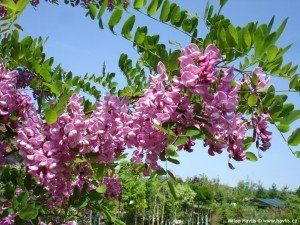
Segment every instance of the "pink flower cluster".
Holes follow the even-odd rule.
[[[100,183],[100,185],[104,185],[106,186],[105,197],[108,198],[112,198],[119,199],[121,195],[122,187],[121,189],[121,184],[120,180],[114,177],[105,177]]]
[[[0,219],[0,225],[14,225],[15,223],[14,218],[15,218],[17,214],[16,213],[12,213],[14,214],[11,214]],[[2,213],[7,207],[11,207],[12,205],[13,204],[9,201],[7,201],[0,204],[0,212]]]
[[[240,113],[235,113],[238,106],[238,92],[240,87],[239,83],[235,88],[231,86],[233,80],[234,72],[232,68],[226,69],[219,69],[217,66],[222,60],[220,52],[212,45],[208,46],[202,54],[196,45],[192,44],[184,49],[180,58],[179,57],[181,72],[181,76],[178,82],[188,89],[190,93],[198,94],[201,96],[203,108],[204,108],[202,116],[207,119],[208,123],[203,125],[203,128],[207,130],[210,134],[204,141],[204,145],[209,147],[208,153],[213,156],[216,152],[221,153],[223,149],[227,148],[230,157],[232,157],[236,160],[240,161],[245,159],[245,153],[243,150],[243,141],[246,137],[246,133],[248,129],[248,125]]]
[[[16,84],[16,88],[19,89],[25,88],[29,86],[31,82],[35,75],[33,74],[25,68],[23,67],[19,67],[17,68],[18,74],[16,78],[17,79]]]
[[[59,223],[54,222],[44,223],[46,222],[40,221],[39,221],[38,225],[54,225]],[[69,221],[62,224],[63,225],[75,225],[79,224],[75,221]]]
[[[115,10],[114,9],[116,4],[116,0],[108,0],[108,4],[107,7],[109,11]],[[123,5],[125,8],[128,7],[129,3],[130,5],[130,0],[123,0]]]
[[[145,155],[145,163],[149,164],[153,169],[158,169],[158,157],[164,150],[167,144],[167,135],[155,127],[156,124],[163,124],[171,121],[185,124],[186,125],[192,116],[192,107],[189,103],[187,95],[178,93],[176,89],[170,85],[166,85],[167,79],[166,71],[163,65],[159,63],[159,76],[152,77],[150,86],[134,106],[134,111],[130,111],[128,102],[125,100],[121,100],[116,96],[112,96],[106,95],[102,101],[96,103],[96,108],[87,119],[83,112],[82,99],[76,95],[71,96],[68,108],[68,112],[62,114],[54,124],[50,125],[43,124],[41,120],[35,112],[18,131],[18,145],[20,149],[20,154],[25,158],[29,173],[39,178],[41,184],[50,192],[52,197],[51,204],[58,204],[65,203],[76,185],[82,186],[84,182],[88,181],[90,170],[87,163],[78,163],[74,169],[72,162],[78,158],[84,158],[88,160],[95,160],[99,163],[108,165],[114,162],[114,159],[122,153],[126,147],[135,149],[133,156],[136,163],[141,163]],[[90,154],[96,154],[96,158],[92,159],[89,158]],[[108,196],[118,196],[109,192]]]
[[[141,163],[145,155],[145,162],[150,165],[154,169],[158,169],[159,167],[157,162],[160,154],[163,152],[167,144],[167,136],[154,125],[162,125],[171,122],[175,122],[184,124],[184,126],[191,124],[192,119],[193,107],[189,102],[187,95],[179,92],[177,87],[167,82],[167,75],[166,70],[163,64],[159,62],[158,69],[158,76],[154,77],[151,77],[149,87],[144,93],[142,97],[138,100],[134,106],[135,110],[132,114],[129,123],[130,130],[126,146],[135,148],[133,155],[133,158],[136,163]]]
[[[14,217],[17,215],[13,214],[11,215],[9,215],[1,219],[0,220],[0,224],[3,225],[13,225],[15,224]]]
[[[19,122],[15,127],[18,132],[17,144],[20,150],[20,155],[24,157],[28,172],[34,177],[38,178],[40,183],[48,190],[51,196],[48,203],[51,206],[65,204],[76,186],[82,187],[85,182],[90,183],[90,188],[96,188],[92,182],[90,163],[97,163],[111,165],[118,156],[123,153],[126,148],[133,149],[133,159],[135,163],[145,163],[146,170],[150,167],[155,170],[159,168],[158,160],[160,155],[165,153],[166,146],[170,143],[170,138],[156,126],[175,125],[172,129],[175,134],[183,134],[189,127],[193,127],[205,133],[204,145],[208,147],[209,154],[221,153],[226,148],[230,158],[240,161],[245,160],[244,143],[250,123],[242,114],[237,112],[239,102],[238,97],[240,88],[243,82],[250,86],[249,80],[239,82],[234,79],[234,68],[223,68],[218,66],[222,61],[221,54],[215,46],[210,45],[202,53],[195,44],[191,44],[183,50],[179,58],[180,66],[180,75],[171,77],[163,64],[159,63],[157,69],[159,75],[150,77],[150,84],[141,97],[131,106],[127,100],[120,99],[116,96],[105,95],[103,100],[95,103],[96,109],[86,115],[83,110],[83,99],[74,93],[70,99],[66,112],[59,116],[56,122],[50,125],[45,124],[30,102],[30,98],[17,90],[15,73],[4,70],[0,74],[0,114],[5,122],[16,108],[19,112]],[[252,122],[255,134],[253,138],[260,149],[265,150],[270,147],[271,133],[267,131],[269,116],[265,113],[261,115],[253,114]],[[115,178],[108,177],[99,183],[107,186],[106,197],[120,198],[120,182]],[[257,69],[258,84],[252,87],[252,92],[267,85],[268,79],[265,79],[261,71]],[[184,149],[190,152],[194,144],[194,137],[188,137],[187,141],[177,148]],[[196,96],[199,100],[197,104],[201,105],[202,110],[196,113],[195,104],[191,99]],[[74,163],[78,158],[80,162]]]
[[[0,219],[0,225],[14,225],[15,223],[15,217],[19,214],[16,212],[13,213]],[[3,213],[4,210],[8,208],[13,206],[13,203],[10,201],[6,201],[1,203],[0,204],[0,213]],[[16,198],[24,191],[20,188],[17,188],[15,193],[14,198]]]
[[[203,115],[207,119],[209,123],[202,126],[211,134],[204,141],[205,146],[209,146],[209,154],[214,156],[215,152],[220,153],[226,148],[229,153],[229,157],[239,161],[245,160],[246,154],[243,150],[244,143],[250,122],[239,113],[235,113],[239,104],[238,99],[238,92],[241,86],[245,82],[250,85],[250,80],[239,82],[234,80],[234,72],[233,68],[218,68],[218,64],[222,61],[221,54],[215,46],[209,45],[202,54],[196,45],[192,44],[183,50],[180,59],[181,76],[177,82],[178,82],[188,89],[190,93],[200,94],[202,100],[202,104],[204,108]],[[260,148],[264,151],[270,147],[271,133],[266,130],[269,118],[267,113],[260,116],[256,116],[253,120],[255,131],[259,136],[263,144]],[[258,76],[258,84],[252,88],[256,91],[264,87],[269,81],[269,77],[265,77],[261,69],[257,68],[252,72]],[[237,86],[232,86],[233,81],[237,82]]]
[[[57,204],[66,203],[74,188],[77,184],[80,188],[84,183],[89,181],[89,176],[90,172],[89,164],[85,162],[79,163],[74,168],[73,163],[76,158],[82,158],[104,164],[110,164],[114,162],[114,159],[124,151],[125,147],[126,130],[124,129],[127,119],[128,104],[115,96],[105,96],[104,101],[96,103],[96,108],[88,119],[85,119],[85,115],[83,112],[82,98],[74,94],[70,99],[68,108],[68,112],[62,114],[54,124],[50,125],[44,124],[35,112],[18,131],[18,145],[20,149],[20,154],[25,158],[29,173],[35,177],[39,178],[41,184],[50,192],[52,197],[48,204]],[[90,158],[90,154],[96,154],[96,158]]]
[[[7,130],[5,126],[7,126],[14,131],[22,121],[32,112],[33,108],[30,97],[26,94],[18,90],[18,71],[13,71],[7,70],[4,66],[2,62],[0,62],[0,107],[1,131]],[[9,151],[7,142],[2,140],[5,138],[0,135],[0,168],[6,160],[2,156]]]
[[[256,113],[253,114],[252,119],[254,129],[253,132],[253,141],[256,142],[256,147],[263,151],[265,151],[269,149],[271,145],[270,140],[271,142],[272,134],[271,132],[267,130],[269,123],[270,115],[266,112],[259,115]],[[261,145],[260,143],[261,141]]]

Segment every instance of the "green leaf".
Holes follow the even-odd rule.
[[[172,145],[168,145],[166,149],[166,154],[167,156],[176,157],[178,156],[177,150],[178,148],[176,146]]]
[[[96,192],[100,193],[101,194],[105,193],[106,189],[107,189],[106,185],[102,185],[96,188]]]
[[[125,223],[119,219],[117,217],[116,219],[115,217],[114,224],[119,225],[126,225],[126,223]]]
[[[156,128],[164,133],[169,135],[172,136],[176,136],[176,135],[172,130],[168,130],[162,126],[158,125],[155,125]]]
[[[285,124],[279,124],[277,127],[280,132],[285,133],[289,131],[290,127],[289,125]]]
[[[106,10],[107,9],[108,1],[110,0],[103,0],[101,6],[101,7],[98,14],[98,18],[100,19]]]
[[[269,109],[269,112],[273,119],[274,116],[275,118],[279,115],[283,108],[283,101],[281,97],[277,96],[276,96],[275,100],[274,100]]]
[[[257,157],[254,153],[250,152],[247,152],[246,155],[246,159],[250,161],[255,162],[257,161]]]
[[[300,79],[299,75],[294,75],[291,80],[289,86],[290,89],[296,89],[297,87],[298,85],[300,89],[300,84],[299,77]]]
[[[62,90],[62,82],[59,80],[54,81],[51,85],[51,90],[54,94],[59,95],[60,95],[60,94]]]
[[[46,66],[45,64],[41,67],[40,68],[40,64],[38,68],[35,69],[37,69],[37,73],[41,75],[44,79],[46,82],[51,82],[52,78],[51,80],[51,74],[50,74],[48,66]]]
[[[37,207],[36,209],[34,205],[28,205],[22,209],[19,214],[19,217],[24,220],[31,219],[35,219],[37,217],[38,213]]]
[[[273,16],[268,25],[268,33],[270,33],[272,29],[274,23],[275,17],[276,16]]]
[[[180,163],[177,159],[175,159],[168,157],[167,159],[168,161],[177,165],[181,164]]]
[[[146,0],[135,0],[134,3],[134,7],[135,9],[139,9],[143,7],[145,4]]]
[[[249,96],[248,101],[248,105],[251,107],[255,106],[257,102],[258,98],[259,97],[255,94],[253,94]]]
[[[254,45],[254,49],[255,53],[254,54],[256,58],[261,56],[261,55],[265,49],[264,48],[264,37],[263,33],[261,29],[258,29],[254,32],[253,37]]]
[[[94,20],[95,19],[97,14],[97,10],[98,10],[96,5],[92,3],[91,4],[90,3],[88,7],[89,9],[89,13],[92,20]]]
[[[185,144],[188,140],[188,138],[183,136],[178,137],[177,140],[172,144],[175,146],[179,146]]]
[[[123,26],[121,33],[126,39],[131,39],[131,35],[130,33],[134,25],[135,21],[135,15],[133,15],[127,19]]]
[[[297,158],[300,158],[300,151],[295,151],[294,154]]]
[[[253,142],[253,137],[247,137],[243,142],[244,148],[243,146],[243,150],[246,150],[250,148]]]
[[[86,159],[84,158],[75,158],[74,163],[81,163],[86,162]]]
[[[161,10],[160,19],[162,22],[168,21],[167,20],[169,16],[170,10],[170,5],[171,5],[169,1],[170,0],[165,0]]]
[[[13,11],[16,11],[16,3],[12,0],[5,0],[1,2],[0,5],[6,7],[4,8],[9,9]]]
[[[182,24],[182,29],[187,32],[190,33],[194,31],[198,24],[198,20],[195,16],[194,18],[190,18],[192,19],[188,18],[184,19],[183,23]]]
[[[273,85],[271,85],[268,89],[266,93],[266,96],[263,98],[262,103],[265,106],[270,106],[272,103],[274,99],[275,93],[275,89]]]
[[[12,184],[8,183],[7,183],[4,188],[4,194],[5,198],[9,199],[10,201],[14,196],[15,192],[15,188]]]
[[[94,173],[98,180],[99,178],[99,180],[103,179],[104,175],[105,175],[106,169],[105,165],[97,163],[92,163],[92,168]]]
[[[238,41],[238,35],[237,31],[235,27],[231,25],[229,25],[227,29],[226,35],[226,39],[230,47],[235,47],[237,45]]]
[[[285,28],[288,21],[288,18],[286,18],[279,27],[276,32],[276,40],[280,37]]]
[[[156,174],[161,175],[166,175],[167,173],[163,168],[159,168],[159,169],[155,171]]]
[[[24,31],[21,25],[15,23],[14,25],[18,30],[23,31]]]
[[[295,110],[291,112],[287,115],[282,115],[284,116],[282,120],[281,119],[281,123],[289,125],[290,124],[299,119],[300,119],[300,110]]]
[[[297,128],[291,135],[288,139],[288,144],[292,146],[296,146],[300,144],[300,128]]]
[[[147,12],[148,15],[153,16],[154,16],[158,8],[158,0],[152,0],[148,7]]]
[[[57,112],[53,109],[50,109],[46,111],[45,116],[45,117],[47,124],[50,124],[48,125],[55,123],[58,117],[58,116]]]
[[[179,66],[178,56],[179,58],[180,54],[180,51],[178,50],[173,51],[169,56],[168,63],[168,68],[171,73],[174,71],[178,70]]]
[[[175,200],[176,198],[177,200],[177,197],[175,189],[173,185],[170,181],[167,181],[168,186],[171,193]]]
[[[22,12],[25,8],[26,6],[29,2],[29,0],[19,0],[16,5],[16,9],[18,12]]]
[[[181,18],[181,12],[180,8],[176,3],[173,8],[172,7],[170,14],[169,14],[170,16],[171,22],[174,26],[177,22],[179,22]]]
[[[167,170],[167,172],[171,178],[175,181],[176,181],[176,178],[173,173],[169,170]]]
[[[135,34],[134,40],[137,45],[141,45],[145,40],[147,33],[147,27],[143,26],[144,27],[138,27]]]
[[[220,6],[220,8],[223,8],[225,4],[226,4],[228,0],[220,0],[220,4],[219,2]]]
[[[294,105],[290,103],[285,104],[283,105],[283,109],[280,115],[278,116],[283,117],[284,117],[283,119],[284,121],[285,117],[286,117],[293,112],[294,108]]]
[[[248,29],[247,28],[243,30],[243,40],[247,48],[246,50],[248,50],[251,46],[251,44],[252,40],[251,35]]]
[[[276,57],[278,53],[278,49],[277,46],[273,45],[271,45],[268,49],[267,54],[267,58],[269,61],[273,61]]]
[[[200,130],[196,129],[188,129],[184,135],[185,136],[198,136],[196,135],[200,134]]]
[[[121,7],[116,7],[114,11],[113,11],[109,20],[109,23],[108,23],[110,27],[111,28],[112,28],[117,25],[120,21],[122,17],[123,13],[123,8]]]

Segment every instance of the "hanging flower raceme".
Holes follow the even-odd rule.
[[[208,120],[209,124],[205,125],[205,129],[209,131],[211,137],[207,137],[204,141],[205,145],[210,147],[208,151],[211,156],[216,152],[221,153],[226,147],[229,153],[229,157],[239,161],[245,160],[246,154],[243,150],[244,145],[243,142],[246,138],[246,134],[249,128],[249,122],[243,117],[241,113],[235,113],[239,105],[238,98],[238,92],[243,82],[244,83],[250,84],[249,79],[241,82],[234,80],[234,68],[224,69],[217,66],[222,60],[220,52],[212,45],[208,46],[202,54],[196,45],[192,44],[183,50],[180,59],[181,76],[178,81],[182,85],[187,88],[192,93],[196,93],[200,95],[202,99],[203,109],[203,114]],[[264,76],[261,69],[257,68],[252,72],[258,76],[258,84],[254,87],[255,91],[264,87],[269,82],[269,78]],[[261,149],[268,149],[270,137],[269,132],[264,131],[264,143]],[[264,124],[264,130],[268,124],[267,118]],[[237,86],[231,86],[235,82]]]
[[[112,177],[105,177],[100,183],[100,185],[104,185],[106,186],[105,195],[106,198],[112,198],[119,199],[121,195],[122,188],[121,187],[121,183],[118,178]]]
[[[270,140],[271,142],[272,134],[271,132],[267,130],[269,124],[270,116],[267,112],[260,115],[259,116],[256,112],[252,117],[252,120],[254,129],[253,134],[253,141],[257,142],[256,143],[256,147],[263,151],[265,151],[269,149],[271,145]]]
[[[198,94],[201,96],[203,108],[203,116],[207,118],[208,124],[205,124],[204,128],[210,133],[210,137],[206,137],[204,141],[205,146],[209,146],[208,154],[212,155],[216,152],[221,153],[223,149],[227,148],[230,156],[239,161],[245,159],[245,154],[243,150],[243,141],[246,137],[246,133],[248,127],[241,114],[235,113],[238,105],[238,96],[239,84],[235,87],[231,86],[234,74],[232,68],[228,69],[220,69],[216,66],[222,61],[221,55],[217,48],[212,45],[208,46],[203,53],[199,49],[196,45],[192,44],[184,49],[179,59],[180,63],[181,75],[178,82],[188,89],[192,93]]]
[[[3,135],[7,132],[12,133],[28,116],[34,109],[33,105],[29,96],[23,92],[19,90],[20,86],[18,85],[19,75],[18,71],[13,71],[7,70],[4,66],[2,62],[0,62],[0,117],[1,121],[0,128],[1,132],[0,139],[0,168],[5,162],[3,155],[9,154],[13,150],[8,147],[8,140],[4,141],[5,137]],[[11,136],[12,134],[8,135]]]
[[[189,102],[186,94],[181,93],[167,81],[167,75],[165,66],[160,62],[157,69],[159,74],[155,77],[153,75],[150,79],[150,85],[141,98],[136,102],[134,107],[135,109],[131,116],[132,120],[128,123],[131,129],[130,134],[127,138],[127,146],[134,148],[133,158],[136,163],[141,163],[145,155],[145,163],[150,165],[154,169],[159,169],[158,160],[159,156],[165,149],[167,145],[167,135],[158,129],[157,129],[156,125],[161,125],[172,122],[183,123],[187,125],[191,123],[190,118],[193,108]]]
[[[255,142],[258,149],[264,151],[268,150],[270,148],[271,144],[270,142],[272,137],[272,132],[268,131],[267,129],[269,125],[270,117],[269,113],[267,111],[261,112],[263,113],[254,112],[251,119],[252,119],[253,131],[253,142]],[[270,80],[270,78],[268,75],[264,74],[261,68],[256,68],[252,73],[252,75],[256,76],[257,80],[257,82],[251,82],[251,77],[244,80],[245,83],[250,84],[250,86],[253,92],[257,92],[256,91],[266,87]],[[261,157],[261,155],[259,152],[259,156]]]

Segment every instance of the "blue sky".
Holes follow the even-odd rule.
[[[45,46],[45,50],[48,56],[55,56],[55,62],[67,70],[72,70],[75,74],[96,73],[101,73],[102,62],[106,62],[108,71],[121,73],[117,67],[119,56],[123,51],[135,59],[138,55],[129,42],[118,36],[114,36],[109,30],[99,30],[97,22],[85,17],[84,12],[80,7],[74,7],[66,6],[62,3],[58,6],[43,2],[36,9],[28,6],[18,22],[24,28],[24,34],[36,37],[50,37]],[[206,150],[201,144],[197,144],[193,153],[180,153],[181,164],[176,166],[168,165],[175,173],[183,177],[205,174],[210,178],[220,178],[221,182],[234,186],[241,179],[249,179],[255,181],[261,181],[266,188],[275,183],[280,187],[287,185],[293,189],[300,186],[300,159],[296,159],[291,153],[276,129],[272,128],[273,134],[272,147],[268,152],[264,153],[264,157],[255,163],[250,162],[234,163],[236,170],[230,170],[227,165],[227,153],[212,157],[208,155]],[[230,0],[222,12],[236,25],[244,25],[251,21],[268,22],[272,16],[276,16],[276,25],[285,18],[289,17],[288,25],[280,41],[280,46],[285,46],[290,43],[294,44],[292,48],[287,54],[285,59],[300,65],[300,37],[299,26],[300,16],[299,12],[300,6],[300,0]],[[180,42],[183,46],[189,43],[189,38],[179,32],[175,31],[144,16],[138,14],[137,19],[138,25],[147,25],[151,34],[160,34],[162,42],[166,43],[170,40]],[[206,4],[206,0],[172,0],[183,7],[202,16]],[[279,91],[288,89],[288,81],[272,77],[272,81]],[[300,94],[290,93],[288,100],[294,103],[299,110]],[[206,30],[201,25],[199,34],[205,34]],[[118,75],[118,81],[122,84],[123,78]],[[292,127],[300,126],[299,122]],[[214,4],[219,1],[210,1]]]

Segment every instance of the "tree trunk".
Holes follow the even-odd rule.
[[[142,225],[144,225],[145,221],[145,208],[143,208],[143,212],[142,221]]]
[[[165,203],[165,195],[164,198],[162,206],[161,219],[161,225],[165,224],[164,223],[164,217]]]
[[[155,216],[156,208],[157,200],[157,196],[155,196],[154,203],[153,211],[152,220],[152,225],[155,225]]]
[[[135,221],[135,225],[137,225],[137,212],[135,211],[134,219]]]
[[[89,215],[90,219],[90,225],[93,225],[93,213],[94,212],[90,211],[90,217]]]
[[[158,205],[156,213],[156,221],[157,223],[155,224],[160,225],[160,221],[159,210],[160,209],[159,206],[160,205]]]

